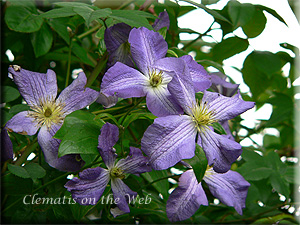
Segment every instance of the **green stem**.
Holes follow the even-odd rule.
[[[157,182],[165,179],[177,177],[179,175],[171,175],[166,177],[160,178],[149,183],[143,186],[139,189],[138,189],[137,193],[138,192],[147,187]]]
[[[14,164],[18,166],[22,165],[26,160],[28,156],[29,156],[31,152],[33,152],[38,145],[37,140],[38,139],[34,139],[33,142],[32,142],[28,145],[24,151],[21,156]]]
[[[65,88],[68,86],[70,74],[71,62],[72,45],[72,39],[69,47],[68,57],[67,72],[65,84]]]
[[[110,112],[111,111],[119,111],[117,110],[128,108],[128,105],[124,106],[123,106],[111,108],[95,111],[92,112],[92,113],[97,115],[97,114]]]
[[[98,24],[98,25],[83,33],[77,36],[78,39],[81,39],[96,31],[103,26],[100,24]]]
[[[98,62],[96,66],[89,77],[88,77],[86,86],[88,87],[91,86],[96,79],[97,77],[104,68],[106,65],[106,63],[108,59],[108,55],[107,50],[103,55],[101,59]]]
[[[139,99],[126,113],[122,119],[121,123],[119,124],[123,125],[123,121],[124,122],[126,118],[132,110],[140,104],[145,98],[146,97],[143,97]]]

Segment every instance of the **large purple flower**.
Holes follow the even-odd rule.
[[[107,50],[109,54],[109,57],[107,65],[109,67],[113,66],[117,62],[121,62],[131,67],[134,67],[134,63],[130,51],[130,45],[128,42],[129,34],[132,28],[132,27],[124,23],[119,23],[110,27],[105,30],[104,39]],[[160,30],[161,28],[165,27],[169,28],[170,23],[168,13],[165,11],[159,14],[158,19],[156,19],[152,27],[156,31]]]
[[[190,218],[198,209],[202,205],[208,205],[208,201],[206,196],[200,183],[198,183],[193,170],[189,170],[182,174],[179,180],[179,185],[170,195],[166,205],[167,209],[166,210],[168,218],[173,222],[177,221],[181,221]],[[206,171],[203,179],[208,186],[211,193],[223,203],[229,206],[234,207],[239,214],[242,215],[242,208],[245,208],[245,202],[247,195],[248,189],[250,185],[240,174],[234,171],[229,170],[228,172],[222,174],[214,172],[212,168],[208,168]]]
[[[102,195],[110,180],[111,182],[111,187],[117,207],[111,211],[114,216],[130,212],[128,202],[135,197],[136,197],[137,193],[133,191],[121,180],[125,178],[125,174],[138,174],[151,171],[152,169],[147,165],[148,160],[143,155],[140,149],[132,147],[130,147],[130,153],[127,158],[116,161],[117,156],[113,147],[118,140],[119,132],[118,127],[107,122],[101,129],[101,133],[98,140],[99,142],[98,148],[102,158],[107,167],[107,170],[100,167],[87,169],[80,173],[79,174],[80,179],[76,177],[66,183],[65,187],[71,192],[74,200],[80,204],[84,205],[91,204],[96,204]],[[92,201],[88,201],[85,199],[92,199]]]
[[[118,62],[107,71],[102,79],[101,90],[104,94],[112,96],[115,95],[122,98],[139,97],[146,96],[146,100],[148,108],[154,115],[161,116],[180,113],[182,110],[172,97],[167,88],[167,84],[172,80],[172,74],[156,69],[155,64],[157,64],[159,60],[165,57],[168,48],[167,44],[161,35],[156,32],[148,30],[147,28],[142,27],[137,29],[135,28],[131,30],[129,37],[129,42],[131,45],[131,51],[133,59],[140,71],[130,67],[122,63]]]
[[[66,116],[72,112],[83,108],[95,101],[99,94],[98,92],[85,87],[87,79],[84,73],[80,73],[77,79],[73,81],[71,85],[64,89],[56,100],[55,99],[57,95],[57,83],[55,71],[48,70],[46,74],[32,72],[21,68],[21,67],[14,65],[8,69],[21,94],[31,109],[30,111],[24,111],[19,113],[7,122],[6,126],[8,130],[27,135],[34,135],[38,130],[40,128],[38,135],[38,142],[42,149],[47,163],[51,166],[60,170],[67,171],[75,171],[81,168],[84,163],[77,155],[68,155],[58,158],[58,149],[60,142],[60,140],[52,138],[53,136],[61,126]]]
[[[208,160],[208,164],[214,167],[215,171],[223,173],[229,170],[231,165],[240,155],[242,151],[240,144],[226,138],[212,131],[210,127],[215,122],[231,119],[254,106],[254,102],[246,102],[241,99],[239,93],[232,97],[226,97],[216,93],[205,91],[202,101],[198,102],[195,99],[195,94],[193,81],[189,72],[183,67],[183,71],[179,74],[175,74],[172,80],[168,85],[168,89],[184,110],[186,115],[172,115],[155,119],[154,123],[145,131],[141,145],[143,151],[150,157],[149,161],[153,168],[157,170],[167,169],[183,159],[193,158],[195,150],[195,140],[202,147]]]

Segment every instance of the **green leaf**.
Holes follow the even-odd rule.
[[[52,45],[53,39],[53,34],[51,30],[47,24],[45,23],[44,23],[39,31],[32,33],[31,37],[31,41],[36,58],[45,54],[50,50]]]
[[[13,174],[19,177],[24,178],[30,178],[30,176],[28,172],[24,167],[11,164],[8,164],[8,170]]]
[[[255,51],[250,54],[247,57],[244,62],[243,69],[242,67],[243,78],[245,82],[249,87],[253,96],[253,99],[256,100],[258,99],[259,95],[263,93],[270,86],[271,82],[271,75],[266,74],[265,71],[261,71],[261,67],[256,63],[261,64],[256,58],[258,54],[257,55]],[[263,84],[265,85],[260,85]]]
[[[280,21],[282,22],[287,26],[288,26],[282,17],[274,10],[265,6],[261,5],[256,5],[256,7],[262,10],[264,10],[271,14],[272,15]]]
[[[234,30],[240,26],[244,26],[253,16],[255,12],[255,6],[251,4],[247,3],[243,4],[238,2],[239,1],[230,1],[228,4],[228,13],[233,25],[233,28]]]
[[[10,86],[3,86],[2,89],[2,95],[1,102],[4,103],[10,102],[16,100],[20,95],[19,91],[17,89]]]
[[[203,9],[208,13],[212,15],[215,19],[217,19],[228,22],[229,23],[231,23],[228,19],[216,11],[214,10],[212,10],[206,7],[205,5],[201,4],[191,1],[189,1],[185,0],[185,1],[190,3],[198,7]]]
[[[249,44],[247,39],[244,39],[236,37],[230,37],[215,45],[212,49],[213,59],[216,61],[220,61],[226,59],[247,49]]]
[[[77,124],[73,125],[65,135],[61,142],[59,146],[58,155],[60,157],[67,154],[99,154],[99,152],[97,148],[98,144],[98,137],[100,134],[100,127],[96,125],[88,123],[83,123],[81,124]]]
[[[64,7],[89,7],[95,9],[96,9],[98,8],[89,4],[78,2],[57,2],[53,4],[57,5],[55,6]]]
[[[87,51],[77,43],[73,43],[72,48],[72,52],[84,63],[91,66],[94,66],[93,62],[89,59],[87,55]]]
[[[207,159],[203,150],[197,143],[196,146],[195,151],[195,155],[193,158],[189,159],[185,159],[184,161],[191,165],[193,169],[196,176],[198,182],[200,183],[202,180],[205,174],[205,172],[207,168],[207,163],[208,165]]]
[[[164,179],[162,180],[161,180],[152,184],[152,185],[158,192],[162,194],[165,201],[168,199],[168,195],[169,185],[168,179]],[[161,178],[169,176],[166,170],[155,171],[154,169],[154,171],[141,174],[141,176],[145,178],[149,183]]]
[[[104,121],[100,119],[95,117],[95,115],[89,112],[81,110],[77,110],[66,116],[66,117],[62,126],[56,133],[54,136],[54,138],[61,139],[65,138],[64,137],[71,128],[73,125],[80,124],[89,124],[96,125],[101,128],[105,123]]]
[[[58,33],[58,34],[69,46],[70,42],[70,37],[69,33],[67,29],[67,24],[66,26],[68,19],[66,18],[56,18],[58,19],[53,19],[48,21],[48,23],[53,30]]]
[[[26,104],[19,104],[12,106],[9,111],[10,114],[14,114],[14,115],[20,112],[29,110],[31,108]]]
[[[5,21],[8,27],[13,30],[18,32],[22,32],[29,33],[37,31],[41,28],[43,21],[43,19],[37,15],[36,8],[35,11],[28,8],[25,8],[21,6],[17,5],[18,6],[11,6],[6,9],[5,16]]]
[[[151,113],[134,113],[130,115],[126,117],[126,118],[123,123],[123,127],[126,128],[128,127],[130,123],[138,119],[146,119],[153,120],[158,117],[155,116]]]
[[[73,216],[76,221],[80,222],[83,217],[93,208],[96,206],[92,205],[81,205],[77,203],[75,204],[70,204],[70,208],[72,212],[72,214]]]
[[[82,6],[78,7],[74,7],[73,10],[75,12],[82,17],[85,21],[87,26],[89,26],[92,21],[99,18],[104,18],[108,16],[112,13],[111,9],[100,9],[94,10],[89,7],[85,6]]]
[[[111,13],[110,17],[115,19],[121,22],[123,22],[131,26],[136,27],[145,27],[151,30],[153,30],[152,25],[151,27],[148,21],[145,17],[140,15],[135,12],[137,11],[129,10],[112,10],[112,15]]]
[[[227,134],[223,127],[218,123],[213,123],[212,126],[215,132],[222,135],[222,134],[226,135]]]
[[[209,60],[198,60],[196,61],[202,65],[203,66],[207,66],[205,67],[211,66],[219,70],[220,72],[225,73],[223,68],[222,65],[216,62]]]
[[[252,16],[251,20],[247,21],[249,22],[245,24],[242,26],[242,28],[244,32],[247,36],[249,38],[253,38],[261,34],[265,27],[266,23],[266,18],[264,14],[260,9],[256,8],[255,11],[254,15]]]
[[[161,34],[165,40],[167,33],[167,29],[168,31],[167,27],[164,27],[162,28],[158,31],[160,35]]]
[[[272,186],[275,190],[276,191],[281,194],[288,198],[290,193],[289,184],[282,176],[278,176],[278,174],[277,172],[273,172],[270,178],[270,182]]]
[[[293,216],[292,215],[281,213],[283,214],[281,214],[274,216],[270,216],[265,218],[261,218],[253,222],[253,224],[281,224],[282,221],[284,220],[282,219],[291,219],[291,220],[295,221],[295,224],[298,224],[295,220]],[[282,223],[283,224],[291,224],[291,221],[289,220],[288,221],[287,223]]]
[[[43,178],[46,174],[46,173],[45,169],[38,164],[34,163],[29,163],[24,166],[25,169],[28,173],[30,177],[34,179],[39,178]]]
[[[46,18],[56,18],[67,17],[76,15],[76,12],[73,11],[72,7],[65,7],[61,8],[56,8],[48,11],[40,15],[41,17]]]
[[[288,119],[293,117],[293,113],[294,107],[293,99],[289,96],[281,93],[276,93],[275,96],[268,100],[268,103],[271,103],[273,106],[273,111],[270,118],[266,123],[265,126],[270,127],[287,120]]]
[[[8,170],[13,174],[19,177],[24,178],[33,178],[31,179],[41,178],[45,176],[46,175],[46,171],[39,165],[35,163],[28,163],[30,164],[26,164],[23,168],[23,166],[19,166],[11,164],[8,164]]]
[[[243,176],[246,180],[250,180],[255,181],[264,179],[269,177],[272,173],[273,172],[271,168],[267,168],[264,167],[260,168],[256,168],[252,169],[248,168],[248,172],[243,174]]]

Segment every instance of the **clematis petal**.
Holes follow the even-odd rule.
[[[170,92],[173,97],[174,95],[174,99],[176,99],[179,105],[183,108],[186,113],[191,114],[191,110],[196,103],[195,97],[195,93],[193,84],[191,76],[187,67],[186,63],[183,63],[182,71],[178,70],[175,70],[175,73],[172,80],[171,81],[168,85],[168,89]],[[182,59],[181,62],[185,62]]]
[[[189,218],[199,209],[200,205],[208,205],[208,201],[204,191],[200,183],[198,184],[197,180],[193,171],[194,170],[188,170],[181,175],[178,186],[171,194],[167,202],[166,208],[167,216],[171,222],[181,221]]]
[[[101,156],[104,162],[108,168],[111,168],[114,164],[116,158],[116,154],[114,149],[113,146],[115,145],[119,138],[119,130],[117,126],[109,123],[108,122],[102,126],[100,136],[99,134],[98,141],[98,148]]]
[[[219,120],[222,121],[231,119],[250,109],[254,107],[255,103],[253,102],[246,101],[242,100],[240,93],[238,92],[235,96],[231,97],[227,97],[223,96],[218,93],[216,93],[205,91],[204,94],[202,101],[205,102],[205,101],[209,103],[209,109],[210,111],[214,111],[214,118]]]
[[[4,129],[1,129],[1,162],[3,162],[9,159],[13,159],[13,145],[10,138],[8,134],[8,132],[6,128],[2,128]]]
[[[221,174],[217,173],[210,169],[211,170],[204,175],[204,180],[207,184],[209,188],[211,193],[223,203],[229,206],[234,207],[239,214],[242,215],[242,208],[245,208],[245,202],[247,195],[248,189],[250,185],[239,173],[230,170],[226,173]]]
[[[168,28],[166,29],[169,29],[170,23],[169,16],[167,12],[168,11],[164,11],[159,14],[158,19],[156,19],[152,26],[155,31],[159,31],[161,28],[166,27]]]
[[[6,124],[7,129],[10,130],[15,131],[13,132],[20,133],[26,135],[34,135],[40,127],[40,126],[33,117],[30,117],[29,114],[30,111],[24,111],[22,112],[21,112],[12,117]]]
[[[186,62],[186,63],[188,66],[190,72],[194,87],[196,93],[200,91],[203,91],[209,88],[211,85],[212,84],[211,79],[209,75],[206,71],[203,66],[199,64],[189,55],[185,55],[179,58],[182,59]]]
[[[97,168],[89,168],[79,173],[79,178],[76,177],[66,183],[64,187],[70,192],[71,192],[73,199],[77,202],[82,205],[95,205],[102,195],[109,181],[109,172],[106,170],[100,167],[95,167]]]
[[[242,153],[242,149],[240,144],[214,132],[208,128],[199,133],[197,142],[203,149],[206,155],[209,165],[213,167],[216,172],[222,173],[226,172],[230,169],[231,165]]]
[[[82,71],[75,80],[66,88],[62,91],[57,100],[57,103],[64,105],[63,110],[65,114],[65,115],[69,114],[74,111],[84,108],[89,105],[93,103],[97,98],[99,94],[99,92],[89,88],[85,88],[86,83],[87,79],[84,73]]]
[[[169,91],[168,90],[166,85],[160,85],[160,86],[153,88],[147,88],[146,102],[148,108],[154,115],[159,117],[166,116],[174,114],[182,114],[183,110],[182,109],[171,95]]]
[[[130,53],[130,46],[128,42],[129,34],[131,30],[130,26],[124,23],[118,23],[106,29],[104,35],[104,39],[107,50],[109,54],[108,67],[110,67],[114,65],[117,61],[121,62],[131,67],[135,67]]]
[[[228,77],[227,76],[220,72],[210,73],[211,76],[212,86],[211,85],[212,90],[221,94],[225,96],[229,97],[233,96],[238,89],[239,85],[237,84],[233,84],[229,82],[227,82],[224,80]]]
[[[131,174],[138,174],[146,172],[150,172],[152,170],[150,166],[148,164],[148,159],[142,153],[140,149],[134,147],[130,147],[130,154],[124,159],[120,159],[115,166],[122,169],[124,173]]]
[[[121,179],[117,178],[113,178],[111,181],[111,186],[116,204],[119,209],[125,213],[129,213],[130,211],[128,204],[129,203],[137,196],[137,193],[131,190]],[[118,203],[117,201],[118,198]]]
[[[164,39],[159,33],[149,30],[144,27],[137,28],[139,29],[133,28],[130,32],[128,41],[131,45],[131,51],[133,59],[137,66],[142,72],[144,74],[148,74],[148,70],[151,65],[153,65],[156,60],[163,58],[166,54],[168,49],[168,45]]]
[[[57,83],[56,76],[55,72],[49,69],[46,74],[29,71],[22,68],[18,66],[14,65],[15,66],[10,66],[8,70],[10,74],[12,74],[14,82],[16,83],[21,94],[27,103],[31,106],[41,105],[41,103],[49,101],[53,101],[56,97],[57,93]]]
[[[103,93],[100,90],[100,93],[97,99],[96,100],[97,103],[102,104],[105,108],[109,108],[115,106],[118,101],[118,97],[116,96],[108,96]]]
[[[139,97],[145,96],[144,89],[149,82],[146,76],[145,76],[138,71],[121,63],[118,62],[108,70],[104,75],[101,85],[101,92],[109,96],[113,96],[115,95],[122,98]]]
[[[143,136],[141,144],[141,149],[150,157],[149,161],[153,169],[157,170],[161,170],[166,169],[174,165],[181,160],[191,158],[195,155],[195,139],[197,130],[193,122],[189,116],[183,115],[182,116],[174,115],[165,117],[156,118],[153,124],[148,127]]]
[[[52,167],[62,171],[76,171],[80,169],[84,164],[85,163],[80,157],[78,154],[73,154],[65,155],[59,158],[58,157],[58,151],[59,145],[61,141],[58,139],[53,138],[54,135],[61,126],[61,124],[53,124],[49,131],[46,126],[42,126],[38,134],[38,142],[43,152],[45,159],[46,162]]]

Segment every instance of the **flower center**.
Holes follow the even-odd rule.
[[[52,114],[52,113],[51,109],[47,107],[44,113],[45,118],[46,117],[50,117]]]
[[[113,178],[118,178],[122,179],[126,177],[125,176],[123,173],[123,170],[117,167],[115,167],[111,169],[110,172],[110,176]]]
[[[209,110],[209,107],[205,101],[204,105],[202,102],[196,102],[198,103],[191,108],[193,120],[196,124],[197,128],[199,131],[203,128],[206,128],[216,122],[217,122],[217,119],[214,118],[215,113],[211,110]]]
[[[150,84],[152,87],[156,87],[162,83],[162,74],[163,72],[161,71],[157,72],[155,68],[154,70],[153,70],[149,73],[150,77]]]
[[[50,128],[52,124],[58,124],[63,122],[64,116],[63,111],[62,113],[63,105],[56,104],[56,103],[52,101],[48,101],[44,102],[41,101],[39,105],[36,105],[31,107],[32,111],[29,112],[28,116],[34,119],[38,124],[40,126],[46,125],[49,129]]]

